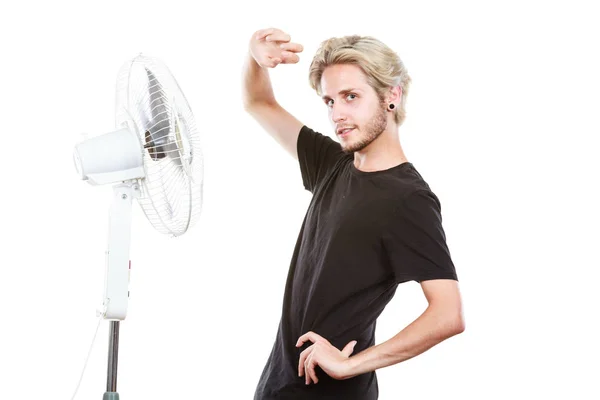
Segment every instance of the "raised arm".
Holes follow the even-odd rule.
[[[303,46],[299,44],[290,42],[290,36],[279,29],[271,28],[255,32],[250,40],[249,49],[244,68],[243,87],[243,100],[245,110],[289,153],[297,160],[298,156],[296,147],[298,136],[303,124],[276,101],[269,75],[268,68],[274,68],[280,64],[296,64],[299,60],[297,53],[303,51]]]

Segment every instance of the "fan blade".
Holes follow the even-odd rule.
[[[151,118],[145,132],[146,147],[153,160],[158,160],[167,156],[168,149],[165,143],[169,140],[170,120],[169,112],[166,106],[167,100],[161,85],[154,74],[147,68],[145,68],[148,79],[148,86],[150,102],[150,108]]]

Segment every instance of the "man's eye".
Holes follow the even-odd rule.
[[[356,96],[355,94],[348,94],[347,98],[351,99],[351,100],[357,97]],[[349,97],[353,96],[352,97],[352,98]]]
[[[332,106],[333,104],[333,99],[330,99],[326,102],[327,106]]]

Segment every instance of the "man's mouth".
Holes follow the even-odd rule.
[[[348,128],[344,129],[338,130],[338,135],[341,137],[346,137],[350,132],[354,130],[354,128]]]

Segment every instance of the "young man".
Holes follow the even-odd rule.
[[[405,103],[410,79],[402,62],[394,52],[375,38],[354,36],[330,39],[322,43],[311,64],[309,80],[328,111],[338,142],[305,126],[276,102],[267,68],[298,62],[303,48],[280,29],[259,30],[251,37],[245,70],[243,95],[245,108],[299,163],[304,186],[313,196],[300,232],[288,274],[281,319],[274,345],[255,392],[255,400],[286,399],[378,399],[376,370],[413,358],[442,341],[465,330],[457,276],[446,242],[442,222],[440,202],[413,164],[407,160],[399,141],[398,130],[405,117]],[[376,320],[394,294],[398,284],[411,280],[420,283],[429,305],[422,315],[391,339],[377,346],[374,342]]]

